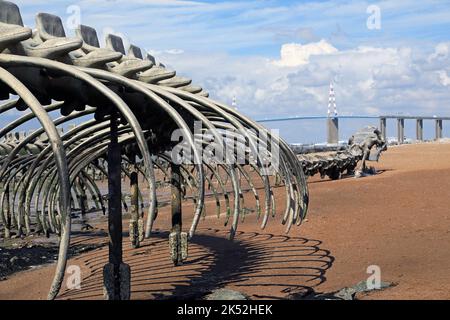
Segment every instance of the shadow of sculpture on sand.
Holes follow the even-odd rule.
[[[328,250],[321,248],[321,241],[310,239],[265,233],[238,232],[235,242],[226,238],[227,232],[215,229],[203,229],[190,241],[189,258],[180,266],[174,267],[169,258],[167,233],[155,233],[152,238],[144,241],[143,246],[137,249],[130,248],[127,238],[124,238],[124,261],[130,265],[132,271],[131,299],[200,299],[212,291],[221,288],[225,288],[238,291],[254,299],[282,299],[314,293],[314,288],[326,281],[325,273],[332,265],[334,258]],[[102,269],[108,258],[108,248],[106,246],[73,259],[70,263],[82,265],[85,271],[82,275],[81,289],[64,289],[58,299],[102,299]]]

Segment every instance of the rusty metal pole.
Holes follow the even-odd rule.
[[[175,266],[182,263],[187,257],[187,234],[182,232],[182,193],[181,178],[180,165],[175,164],[171,163],[171,193],[172,227],[171,232],[169,238],[169,242],[171,258]]]
[[[87,203],[87,198],[86,193],[85,191],[86,187],[83,180],[79,177],[78,176],[78,181],[80,189],[80,195],[79,193],[80,202],[80,206],[81,214],[84,221],[84,217],[86,213]]]
[[[108,188],[109,190],[108,203],[109,257],[109,263],[105,266],[103,271],[104,279],[104,288],[105,298],[109,300],[129,300],[130,296],[130,271],[129,266],[123,263],[122,256],[122,223],[121,200],[121,150],[118,141],[118,120],[116,112],[111,113],[110,124],[110,142],[108,146]]]
[[[82,222],[82,230],[88,230],[91,228],[87,222],[86,215],[86,211],[89,210],[89,205],[87,196],[86,191],[86,185],[84,179],[80,177],[78,177],[78,183],[80,190],[79,199],[80,203],[80,207]]]
[[[109,261],[114,267],[114,297],[120,297],[120,265],[122,262],[122,228],[121,195],[121,154],[120,147],[118,143],[117,126],[117,115],[111,115],[110,135],[111,139],[108,149],[108,177],[109,199],[109,213],[108,217],[109,237]]]
[[[138,178],[138,174],[135,161],[135,155],[130,156],[130,161],[132,165],[130,176],[130,182],[131,210],[131,217],[129,227],[129,232],[131,244],[133,248],[138,248],[140,245],[140,233],[141,235],[140,228],[140,221],[142,225],[142,219],[140,219],[139,210],[139,199]]]
[[[5,196],[6,202],[5,200],[4,214],[5,218],[4,231],[4,235],[5,239],[10,238],[11,236],[10,231],[11,221],[10,202],[10,198],[9,185],[8,185],[5,190]]]

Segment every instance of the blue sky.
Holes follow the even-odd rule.
[[[34,26],[34,15],[38,12],[50,12],[62,17],[69,35],[73,33],[70,26],[79,9],[81,23],[95,27],[100,34],[115,33],[124,37],[127,43],[133,43],[152,53],[161,61],[206,88],[214,99],[229,103],[235,95],[240,111],[256,118],[302,114],[326,114],[329,82],[334,80],[338,110],[342,114],[380,114],[387,113],[439,115],[450,115],[450,1],[417,1],[407,0],[385,1],[263,1],[106,0],[63,1],[59,0],[17,0],[27,25]],[[324,134],[320,125],[306,124],[300,135],[294,123],[287,129],[280,128],[292,140],[311,140]],[[366,12],[370,5],[380,9],[380,29],[368,29],[367,22],[372,12]]]
[[[374,45],[385,46],[415,43],[429,44],[448,40],[447,31],[450,24],[450,1],[415,1],[407,0],[385,1],[276,1],[272,0],[234,1],[193,1],[171,0],[93,0],[75,1],[53,0],[16,0],[21,8],[27,24],[34,25],[34,13],[41,11],[54,13],[64,17],[70,16],[66,9],[75,4],[81,8],[82,22],[92,25],[100,29],[113,28],[145,46],[149,45],[157,49],[166,49],[177,45],[187,50],[225,51],[231,54],[242,55],[256,54],[276,57],[279,53],[280,45],[286,42],[306,42],[323,39],[331,41],[336,48],[343,49],[352,48],[359,45]],[[375,31],[369,31],[366,26],[367,15],[366,10],[371,3],[379,6],[382,14],[382,29]],[[214,48],[208,48],[207,43],[214,44]]]

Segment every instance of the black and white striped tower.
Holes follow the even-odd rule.
[[[331,117],[333,113],[334,117],[337,117],[337,108],[335,94],[335,93],[332,81],[331,83],[330,81],[329,95],[328,112],[328,117]]]
[[[338,144],[339,140],[339,132],[338,117],[336,101],[334,87],[332,82],[330,82],[329,95],[328,109],[327,116],[327,144]]]

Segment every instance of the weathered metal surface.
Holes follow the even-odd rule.
[[[172,163],[171,168],[171,204],[172,226],[169,244],[170,246],[171,258],[174,264],[174,265],[178,265],[183,261],[181,232],[182,230],[182,189],[181,182],[182,184],[180,166]]]
[[[140,216],[139,199],[138,177],[138,173],[136,169],[135,164],[133,164],[133,168],[130,174],[130,201],[131,207],[130,205],[131,216],[129,226],[130,241],[133,248],[139,247],[142,240],[141,231],[140,225],[143,226],[142,217]]]
[[[320,173],[321,178],[327,176],[331,179],[335,180],[340,178],[343,174],[359,176],[363,175],[366,171],[366,161],[378,161],[381,153],[387,149],[387,145],[380,131],[374,127],[370,126],[360,130],[351,137],[346,150],[342,150],[334,152],[328,152],[301,154],[296,155],[301,163],[306,176],[313,176]]]
[[[112,290],[109,289],[106,298],[113,300],[120,300],[122,296],[129,296],[129,293],[122,293],[123,282],[130,281],[126,278],[122,278],[122,274],[121,269],[123,269],[122,252],[122,224],[121,181],[121,149],[118,140],[118,121],[116,112],[114,110],[110,116],[110,140],[108,146],[107,156],[108,162],[108,221],[109,239],[109,265],[112,265],[112,270],[105,266],[104,272],[113,272],[112,277],[113,281]],[[109,280],[105,279],[105,288],[111,288]]]

